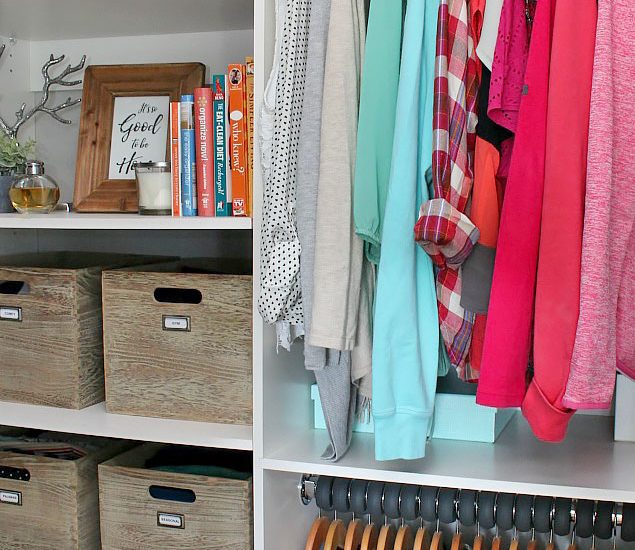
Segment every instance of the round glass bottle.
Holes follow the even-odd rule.
[[[59,201],[60,197],[60,191],[56,182],[44,173],[44,163],[40,161],[27,161],[24,175],[15,180],[10,190],[9,195],[14,208],[20,213],[24,214],[41,213],[48,214],[55,208]]]

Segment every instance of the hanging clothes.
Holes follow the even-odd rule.
[[[361,161],[356,163],[354,191],[354,215],[356,232],[365,242],[366,259],[375,264],[379,264],[383,223],[390,173],[399,77],[399,69],[401,52],[403,7],[401,0],[373,0],[370,9],[365,52],[360,103],[357,150],[357,158]]]
[[[521,101],[514,147],[501,217],[492,287],[489,306],[477,400],[479,404],[496,407],[519,407],[525,395],[533,315],[534,292],[540,231],[544,176],[549,69],[555,0],[540,0],[537,5],[525,77],[524,94]]]
[[[306,66],[306,52],[309,20],[310,0],[278,0],[277,14],[281,25],[276,57],[266,95],[270,99],[275,96],[275,107],[273,111],[273,127],[267,135],[267,120],[271,120],[271,107],[265,107],[263,128],[265,141],[271,140],[271,146],[265,143],[265,154],[271,154],[270,159],[265,158],[265,171],[261,249],[261,285],[257,308],[266,323],[275,324],[279,345],[289,350],[293,341],[304,334],[302,300],[300,282],[300,245],[296,228],[295,195],[295,180],[297,168],[297,152],[301,122],[304,85]]]
[[[377,460],[416,459],[425,455],[426,438],[431,424],[439,363],[439,331],[432,261],[412,240],[412,229],[415,223],[418,205],[429,198],[426,174],[430,169],[432,139],[433,89],[437,11],[437,3],[423,0],[408,0],[405,21],[390,180],[387,197],[375,309],[373,347],[373,399],[372,406],[375,425],[375,455]]]
[[[568,378],[579,312],[580,290],[580,277],[590,102],[597,17],[597,0],[558,0],[555,9],[549,88],[545,173],[535,305],[534,340],[534,375],[522,405],[523,412],[536,436],[547,441],[562,441],[573,411],[562,404]]]
[[[337,460],[345,454],[350,444],[356,399],[355,388],[351,386],[351,352],[311,346],[307,341],[311,332],[311,318],[313,307],[314,264],[317,202],[320,158],[318,154],[321,134],[321,122],[324,70],[331,0],[312,0],[308,40],[306,74],[302,119],[298,149],[298,166],[303,167],[297,172],[296,189],[298,235],[301,246],[300,267],[304,317],[305,340],[304,347],[305,368],[314,372],[320,393],[320,397],[330,442],[322,457],[329,460]]]
[[[631,377],[635,377],[635,310],[633,306],[635,283],[635,166],[633,159],[632,134],[635,127],[634,97],[631,83],[635,81],[635,60],[632,53],[635,40],[635,4],[629,0],[599,0],[598,5],[598,19],[592,87],[585,209],[581,270],[580,311],[569,378],[563,405],[578,409],[609,408],[612,399],[616,368]]]
[[[353,193],[360,85],[365,38],[365,9],[363,0],[332,0],[327,45],[323,90],[320,154],[320,169],[318,193],[314,277],[314,297],[311,333],[308,340],[309,345],[350,351],[356,346],[363,260],[363,242],[355,233],[353,214]]]
[[[475,149],[474,180],[471,200],[470,218],[479,231],[479,239],[472,252],[463,265],[463,287],[461,297],[461,304],[464,308],[477,314],[487,314],[492,280],[502,201],[502,188],[498,180],[502,143],[513,135],[510,131],[493,122],[487,114],[490,79],[490,72],[485,66],[482,71],[482,81],[479,93],[479,116]]]
[[[504,0],[500,17],[497,40],[492,64],[488,114],[493,121],[512,132],[516,131],[518,116],[525,79],[525,73],[530,41],[530,36],[526,12],[526,0]]]
[[[483,24],[480,36],[477,45],[477,54],[483,65],[491,72],[498,34],[499,24],[500,23],[503,0],[486,0],[483,18]]]
[[[479,377],[469,366],[469,352],[475,313],[466,310],[460,305],[461,287],[461,266],[472,250],[479,237],[478,230],[465,214],[473,183],[473,166],[477,119],[478,63],[468,23],[468,7],[465,0],[441,0],[437,38],[437,55],[435,76],[434,147],[432,158],[433,172],[434,198],[421,205],[420,216],[415,228],[415,240],[431,257],[437,268],[437,293],[441,333],[451,362],[462,380],[473,380]]]

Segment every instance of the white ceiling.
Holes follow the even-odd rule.
[[[246,29],[253,29],[254,0],[0,0],[0,35],[32,41],[120,36],[150,35]]]

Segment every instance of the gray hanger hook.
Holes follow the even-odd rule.
[[[477,533],[477,537],[480,537],[481,534],[480,529],[479,508],[479,501],[481,493],[482,492],[478,491],[476,493],[476,497],[474,503],[475,517],[476,521]]]
[[[456,533],[458,534],[460,531],[461,522],[460,517],[460,503],[461,489],[458,489],[455,498],[454,503],[456,518]]]
[[[577,500],[574,500],[572,503],[573,521],[573,525],[572,529],[570,545],[573,546],[575,542],[576,535],[577,517]]]
[[[435,497],[435,508],[436,528],[436,532],[439,532],[440,528],[439,509],[439,502],[440,488],[437,488],[437,489]]]
[[[498,501],[500,493],[496,493],[496,494],[494,502],[493,514],[494,512],[495,533],[495,537],[499,539],[499,530],[497,512],[498,514]]]

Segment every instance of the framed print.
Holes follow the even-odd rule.
[[[78,144],[74,198],[75,209],[79,212],[138,212],[138,203],[133,163],[138,162],[158,162],[169,160],[169,105],[171,101],[179,101],[182,94],[192,94],[195,88],[204,86],[205,66],[200,63],[92,66],[87,68],[85,74]]]

